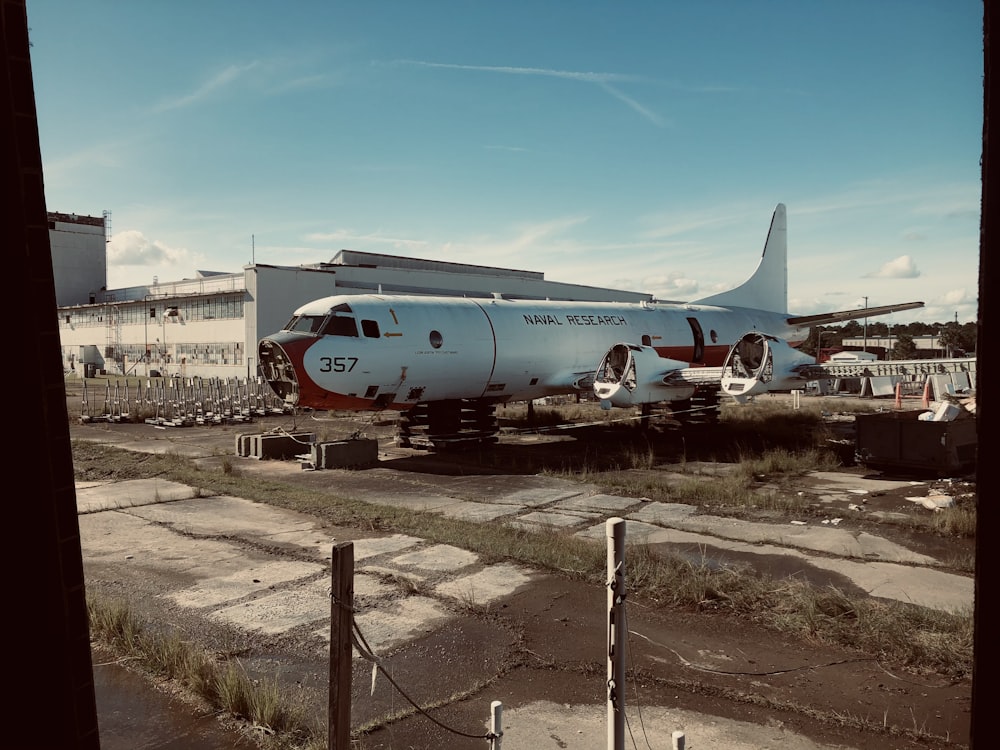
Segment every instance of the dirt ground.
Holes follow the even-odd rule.
[[[961,747],[969,742],[971,678],[950,679],[934,674],[916,674],[873,655],[821,644],[800,636],[777,633],[712,610],[686,611],[629,599],[629,629],[643,638],[642,646],[630,654],[629,668],[636,677],[629,703],[741,720],[802,734],[824,745],[855,748],[896,748]],[[475,684],[474,675],[493,675],[468,698],[451,701],[435,711],[435,717],[451,726],[480,727],[491,696],[503,696],[505,708],[544,699],[566,706],[604,702],[604,589],[548,573],[498,607],[485,609],[434,632],[389,660],[397,681],[414,687],[417,702],[435,697],[441,684],[461,688]],[[608,440],[620,442],[634,439],[622,427],[601,425],[545,435],[527,433],[506,435],[485,460],[479,450],[448,454],[392,448],[392,424],[368,423],[364,432],[380,436],[381,468],[391,470],[376,480],[355,471],[358,482],[386,481],[388,492],[405,483],[453,485],[456,476],[486,487],[574,464],[593,455]],[[249,430],[244,426],[159,428],[144,424],[72,424],[72,438],[114,443],[154,441],[168,444],[169,451],[195,456],[207,466],[221,463],[233,450],[236,433],[276,428],[329,430],[331,426],[307,416],[266,418]],[[926,513],[904,498],[913,489],[867,498],[866,513],[843,519],[843,526],[882,536],[941,561],[944,569],[953,570],[972,556],[974,540],[937,536],[903,522],[907,514]],[[459,739],[418,714],[365,736],[363,748],[482,748],[483,739]],[[279,641],[246,646],[257,664],[271,663],[275,673],[297,674],[300,682],[325,680],[324,665],[316,663],[314,646]],[[662,429],[651,438],[657,457],[669,462],[682,450],[685,460],[710,460],[719,453],[718,437],[680,436],[675,429]],[[369,669],[359,665],[355,671],[356,723],[402,705],[368,697]],[[351,472],[290,472],[285,465],[280,472],[282,482],[328,488],[335,477],[337,494],[350,495]],[[802,566],[777,556],[772,561],[754,555],[753,564],[771,576],[802,575]],[[921,492],[939,486],[951,492],[975,492],[964,477],[926,482]],[[864,594],[846,581],[815,574],[814,584],[836,586],[851,596]],[[274,477],[275,462],[240,464],[247,474]],[[176,619],[178,612],[152,612],[154,618]],[[861,466],[844,466],[842,472],[869,473]],[[774,512],[759,512],[758,519],[775,522]],[[565,738],[551,737],[553,747],[567,747]],[[96,585],[112,591],[116,583],[105,579]],[[664,747],[662,726],[653,747]],[[643,745],[638,725],[629,729]]]

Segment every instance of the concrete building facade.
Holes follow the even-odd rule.
[[[65,372],[86,376],[98,373],[215,378],[255,376],[257,340],[282,328],[297,307],[324,296],[365,293],[446,295],[487,298],[496,293],[515,298],[634,302],[651,299],[651,295],[548,281],[543,273],[341,250],[330,262],[302,266],[250,265],[235,273],[200,272],[192,279],[111,290],[65,286],[65,297],[57,295],[60,339]],[[66,258],[68,273],[85,258],[105,270],[103,222],[99,253],[96,233],[88,237],[93,244]],[[58,222],[49,234],[66,231]]]
[[[54,279],[57,302],[61,305],[77,305],[96,301],[98,293],[106,288],[107,280],[106,239],[106,216],[98,217],[48,212],[48,220]]]

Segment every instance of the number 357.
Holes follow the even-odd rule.
[[[358,358],[352,357],[320,357],[320,372],[333,372],[338,373],[351,372],[358,362]]]

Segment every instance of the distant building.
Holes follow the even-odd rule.
[[[236,272],[198,271],[195,278],[120,289],[106,290],[106,248],[103,219],[86,218],[99,223],[76,224],[50,216],[50,235],[57,283],[60,341],[65,371],[86,375],[92,373],[218,377],[243,377],[255,375],[257,340],[282,328],[297,307],[326,295],[367,293],[444,295],[489,298],[496,292],[515,298],[637,302],[652,299],[647,294],[549,281],[539,272],[418,259],[341,249],[329,262],[297,266],[251,264]]]
[[[57,304],[73,305],[94,302],[99,292],[106,288],[107,280],[106,247],[106,217],[82,216],[48,212],[48,222]]]
[[[880,358],[890,358],[898,340],[898,336],[870,336],[866,338],[859,337],[843,339],[842,345],[846,349],[852,349],[873,351],[879,353]],[[936,335],[911,336],[917,352],[916,358],[941,358],[955,356],[965,356],[965,351],[960,354],[953,352],[949,352]]]
[[[876,353],[859,350],[843,350],[830,355],[827,360],[833,363],[844,362],[869,361],[875,361],[877,357]]]

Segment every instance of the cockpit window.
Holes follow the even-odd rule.
[[[318,333],[326,317],[325,315],[318,316],[314,315],[303,315],[294,317],[286,326],[286,330],[307,333]]]
[[[380,333],[378,323],[374,320],[362,320],[362,330],[365,336],[371,338],[380,338]]]
[[[353,316],[338,314],[335,312],[328,320],[321,333],[325,335],[354,337],[358,337],[358,331],[356,322]]]

